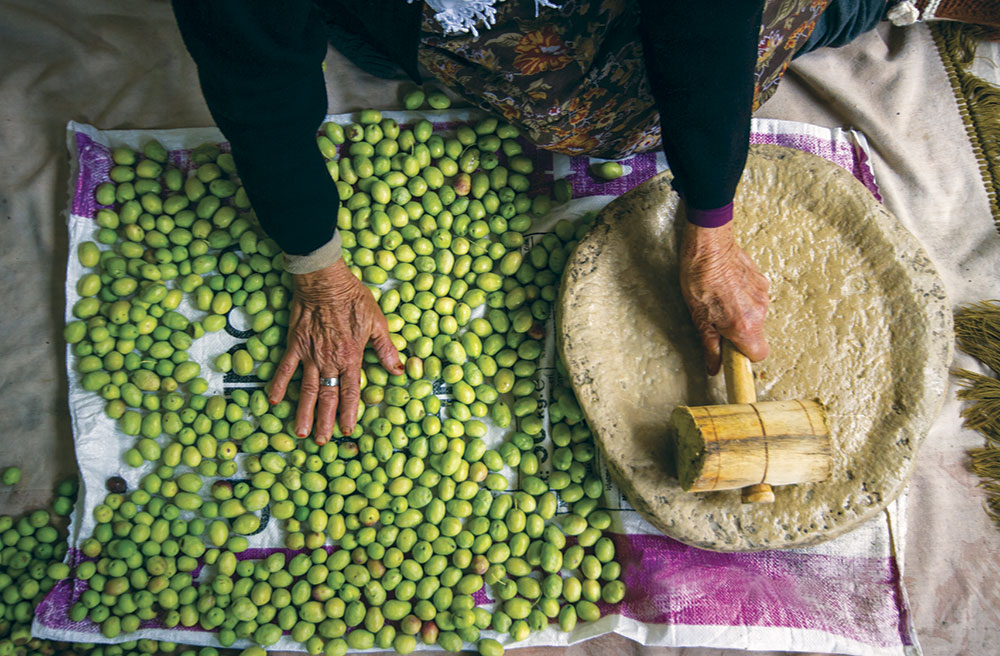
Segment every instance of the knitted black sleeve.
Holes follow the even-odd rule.
[[[763,0],[702,0],[694,1],[640,0],[641,14],[640,28],[647,71],[660,116],[664,152],[676,180],[675,185],[689,206],[700,209],[719,208],[731,202],[744,167],[748,149],[757,47],[762,17]]]
[[[323,21],[309,0],[275,2],[268,0],[172,0],[173,8],[184,42],[197,65],[202,92],[215,121],[231,145],[237,168],[262,227],[288,254],[306,254],[328,242],[335,232],[339,196],[316,144],[316,132],[327,110],[326,89],[321,67],[327,45]]]

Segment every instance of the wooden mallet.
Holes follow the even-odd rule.
[[[757,402],[750,360],[724,339],[722,367],[726,381],[728,405],[681,407],[675,409],[671,417],[677,440],[677,470],[682,489],[689,492],[702,492],[742,488],[742,503],[768,503],[774,501],[773,486],[826,480],[832,469],[832,450],[825,408],[818,400],[801,400]]]

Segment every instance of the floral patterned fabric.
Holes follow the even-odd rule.
[[[619,158],[660,147],[659,118],[645,71],[642,46],[638,33],[639,8],[633,0],[564,0],[558,8],[543,8],[536,17],[534,0],[510,0],[497,5],[497,24],[475,36],[467,34],[445,36],[426,4],[418,55],[421,64],[447,86],[519,127],[530,139],[543,148],[570,155],[588,154],[608,158]],[[768,0],[764,9],[756,72],[754,110],[772,95],[798,47],[805,43],[830,0]]]

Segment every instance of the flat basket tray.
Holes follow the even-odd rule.
[[[726,403],[722,376],[708,379],[699,341],[679,290],[677,252],[683,217],[668,173],[660,174],[608,205],[568,261],[558,307],[559,346],[580,403],[610,471],[633,506],[664,534],[694,546],[717,551],[747,551],[799,547],[831,539],[872,518],[900,493],[910,478],[917,450],[941,407],[952,355],[952,317],[941,280],[919,242],[849,172],[813,154],[776,146],[753,146],[735,201],[737,239],[769,280],[771,303],[765,327],[772,356],[754,366],[758,400],[820,399],[828,408],[834,452],[833,476],[825,482],[778,487],[774,504],[741,504],[739,490],[691,494],[681,490],[675,472],[668,421],[675,406]]]

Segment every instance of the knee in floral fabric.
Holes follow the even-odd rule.
[[[534,0],[509,0],[495,5],[495,19],[489,28],[480,28],[478,34],[443,34],[434,9],[426,5],[418,58],[425,69],[446,85],[486,110],[500,114],[542,148],[569,155],[587,154],[605,158],[618,159],[661,147],[659,116],[646,75],[638,29],[638,7],[633,0],[604,0],[585,3],[561,3],[559,8],[537,8]],[[754,110],[773,94],[792,57],[807,40],[830,0],[768,0],[764,7],[756,67]]]

